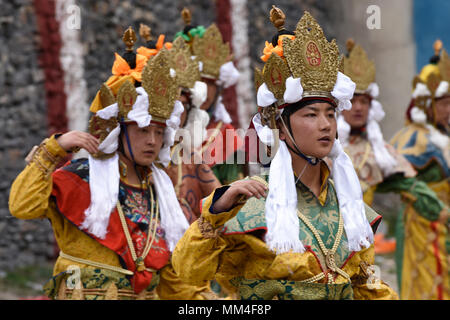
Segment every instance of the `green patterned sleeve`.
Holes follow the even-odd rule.
[[[401,193],[413,201],[413,206],[416,212],[428,220],[433,221],[437,220],[441,212],[445,206],[443,202],[438,197],[434,191],[430,189],[426,183],[415,178],[405,178],[401,175],[395,175],[390,177],[378,185],[376,191],[382,193],[392,192]]]

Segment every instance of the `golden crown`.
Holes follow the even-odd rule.
[[[223,39],[219,30],[215,24],[213,24],[206,29],[203,37],[195,37],[193,41],[192,48],[193,54],[202,62],[203,66],[201,73],[202,76],[209,78],[217,79],[219,76],[221,66],[229,61],[230,52],[229,43],[223,43]]]
[[[326,97],[335,100],[331,94],[336,82],[338,72],[342,66],[338,48],[335,40],[328,42],[320,26],[309,12],[305,12],[297,24],[294,37],[283,37],[282,44],[282,50],[277,51],[278,55],[272,53],[264,66],[261,77],[271,91],[278,100],[278,104],[282,103],[282,99],[285,88],[285,82],[288,77],[301,78],[301,84],[303,88],[303,97]],[[271,21],[278,30],[282,30],[284,23],[284,14],[278,7],[273,7],[270,12]]]
[[[296,78],[300,77],[305,96],[308,95],[316,95],[330,97],[336,82],[339,69],[340,60],[338,47],[334,39],[331,43],[327,41],[322,29],[309,12],[305,12],[303,16],[298,23],[295,32],[295,40],[283,39],[283,45],[284,55],[291,71],[293,76]]]
[[[352,39],[347,40],[347,48],[349,53],[349,57],[344,57],[344,73],[352,79],[352,81],[356,83],[356,88],[355,93],[365,93],[369,85],[375,81],[375,77],[376,71],[375,64],[373,60],[369,60],[366,51],[359,45],[355,45]]]
[[[179,86],[186,88],[193,88],[196,81],[199,81],[201,78],[199,67],[199,63],[197,57],[194,59],[191,58],[191,54],[189,46],[185,42],[182,37],[177,37],[173,43],[172,47],[169,51],[170,57],[173,62],[173,67],[176,72],[177,77]]]
[[[178,83],[176,75],[172,75],[171,68],[173,62],[167,49],[162,49],[159,53],[148,62],[142,73],[142,86],[148,94],[149,100],[149,113],[155,121],[161,121],[165,122],[170,116],[173,110],[175,101],[178,96]]]

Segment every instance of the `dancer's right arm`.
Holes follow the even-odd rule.
[[[9,209],[11,214],[16,217],[22,219],[32,219],[45,217],[49,206],[49,200],[53,186],[52,181],[52,174],[55,170],[57,166],[67,154],[67,152],[77,147],[84,148],[90,152],[96,152],[98,143],[97,139],[88,133],[77,131],[71,131],[62,135],[54,135],[43,141],[30,157],[29,162],[22,172],[16,178],[12,184],[9,199]]]

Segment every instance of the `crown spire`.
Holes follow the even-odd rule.
[[[354,47],[355,46],[355,42],[353,38],[348,38],[346,42],[346,46],[348,54],[350,54],[350,53]]]
[[[140,26],[139,30],[139,34],[141,38],[145,39],[146,42],[152,41],[153,37],[151,33],[151,29],[148,25],[141,23]]]
[[[191,14],[190,10],[187,8],[185,6],[181,12],[181,15],[183,20],[185,24],[186,25],[190,25],[192,17]]]
[[[279,8],[274,5],[272,5],[272,9],[270,11],[270,20],[275,27],[278,31],[285,30],[285,26],[284,28],[285,23],[285,19],[286,17],[283,11]]]
[[[124,43],[126,46],[126,51],[128,52],[132,52],[137,39],[136,35],[134,31],[130,25],[126,31],[125,31],[123,36],[122,39]]]
[[[438,39],[434,42],[433,47],[436,57],[437,55],[438,57],[443,46],[442,40]]]

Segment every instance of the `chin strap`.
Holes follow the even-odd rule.
[[[129,137],[127,130],[127,126],[125,124],[121,124],[127,142],[127,146],[131,157],[132,162],[136,165],[136,164],[132,150]],[[126,156],[125,152],[124,155]]]
[[[137,167],[138,165],[135,160],[132,150],[129,137],[127,130],[127,126],[125,124],[121,124],[127,142],[127,145],[131,158],[132,159],[128,159],[132,161],[134,169],[138,178],[140,182],[141,185],[142,183],[142,178]],[[123,155],[127,158],[128,158],[125,152],[123,152]]]
[[[295,154],[306,160],[309,164],[313,165],[317,165],[320,161],[321,159],[315,157],[311,157],[306,155],[302,152],[301,152],[296,143],[295,140],[292,135],[289,127],[288,129],[283,119],[283,117],[280,117],[282,123],[285,129],[287,134],[291,140],[294,145],[295,149],[295,150],[290,146],[286,143],[287,148],[290,150]]]

